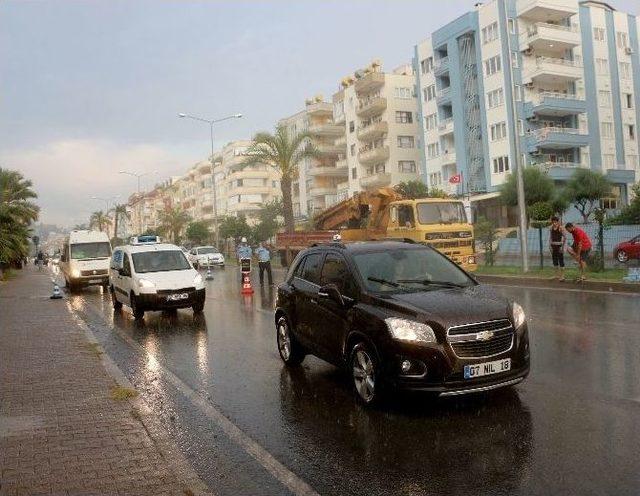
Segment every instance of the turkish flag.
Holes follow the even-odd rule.
[[[452,184],[457,184],[461,183],[461,174],[457,174],[449,178],[449,182]]]

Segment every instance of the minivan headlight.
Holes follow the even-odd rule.
[[[155,284],[152,282],[146,279],[141,279],[138,279],[138,285],[142,288],[150,289],[155,288]]]
[[[74,278],[76,278],[80,277],[81,273],[79,269],[74,268],[71,272],[71,276]]]
[[[415,321],[398,318],[386,318],[385,322],[393,338],[400,341],[418,343],[416,342],[427,343],[432,343],[436,342],[436,337],[432,328],[428,325],[420,323]]]
[[[519,328],[526,320],[526,316],[524,310],[518,303],[514,302],[512,304],[512,310],[514,325],[515,328]]]
[[[197,274],[194,278],[194,285],[199,285],[203,283],[203,278],[201,274]]]

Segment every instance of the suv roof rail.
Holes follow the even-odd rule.
[[[346,245],[344,243],[332,241],[330,242],[314,243],[310,246],[312,247],[329,246],[333,247],[346,249]]]
[[[392,241],[405,243],[412,244],[416,244],[418,243],[414,240],[410,238],[380,238],[376,239],[372,239],[368,241],[372,241],[387,242]]]

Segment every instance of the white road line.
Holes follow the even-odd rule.
[[[221,412],[167,368],[151,353],[120,329],[116,327],[110,327],[114,332],[136,351],[144,355],[149,361],[153,361],[168,381],[196,406],[210,419],[217,423],[224,433],[250,455],[266,470],[293,493],[298,496],[320,496],[317,492],[303,480],[282,464],[277,459],[234,424]],[[102,316],[93,309],[89,310],[108,325]]]

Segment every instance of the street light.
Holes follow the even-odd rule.
[[[109,202],[114,201],[120,197],[120,195],[114,195],[116,196],[105,198],[101,197],[91,196],[91,199],[95,200],[104,201],[106,206],[106,212],[108,212],[109,208]]]
[[[126,174],[137,178],[137,192],[140,193],[140,178],[145,176],[149,174],[157,174],[158,172],[157,170],[145,172],[143,173],[138,173],[122,170],[118,172],[121,174]]]
[[[214,164],[214,141],[213,134],[214,124],[231,119],[237,119],[243,116],[241,113],[234,114],[220,119],[207,119],[183,113],[179,113],[178,118],[186,118],[207,123],[210,127],[211,149],[211,155],[210,159],[211,163],[212,186],[213,196],[215,241],[215,246],[219,249],[218,217],[217,212],[217,197],[215,181]]]

